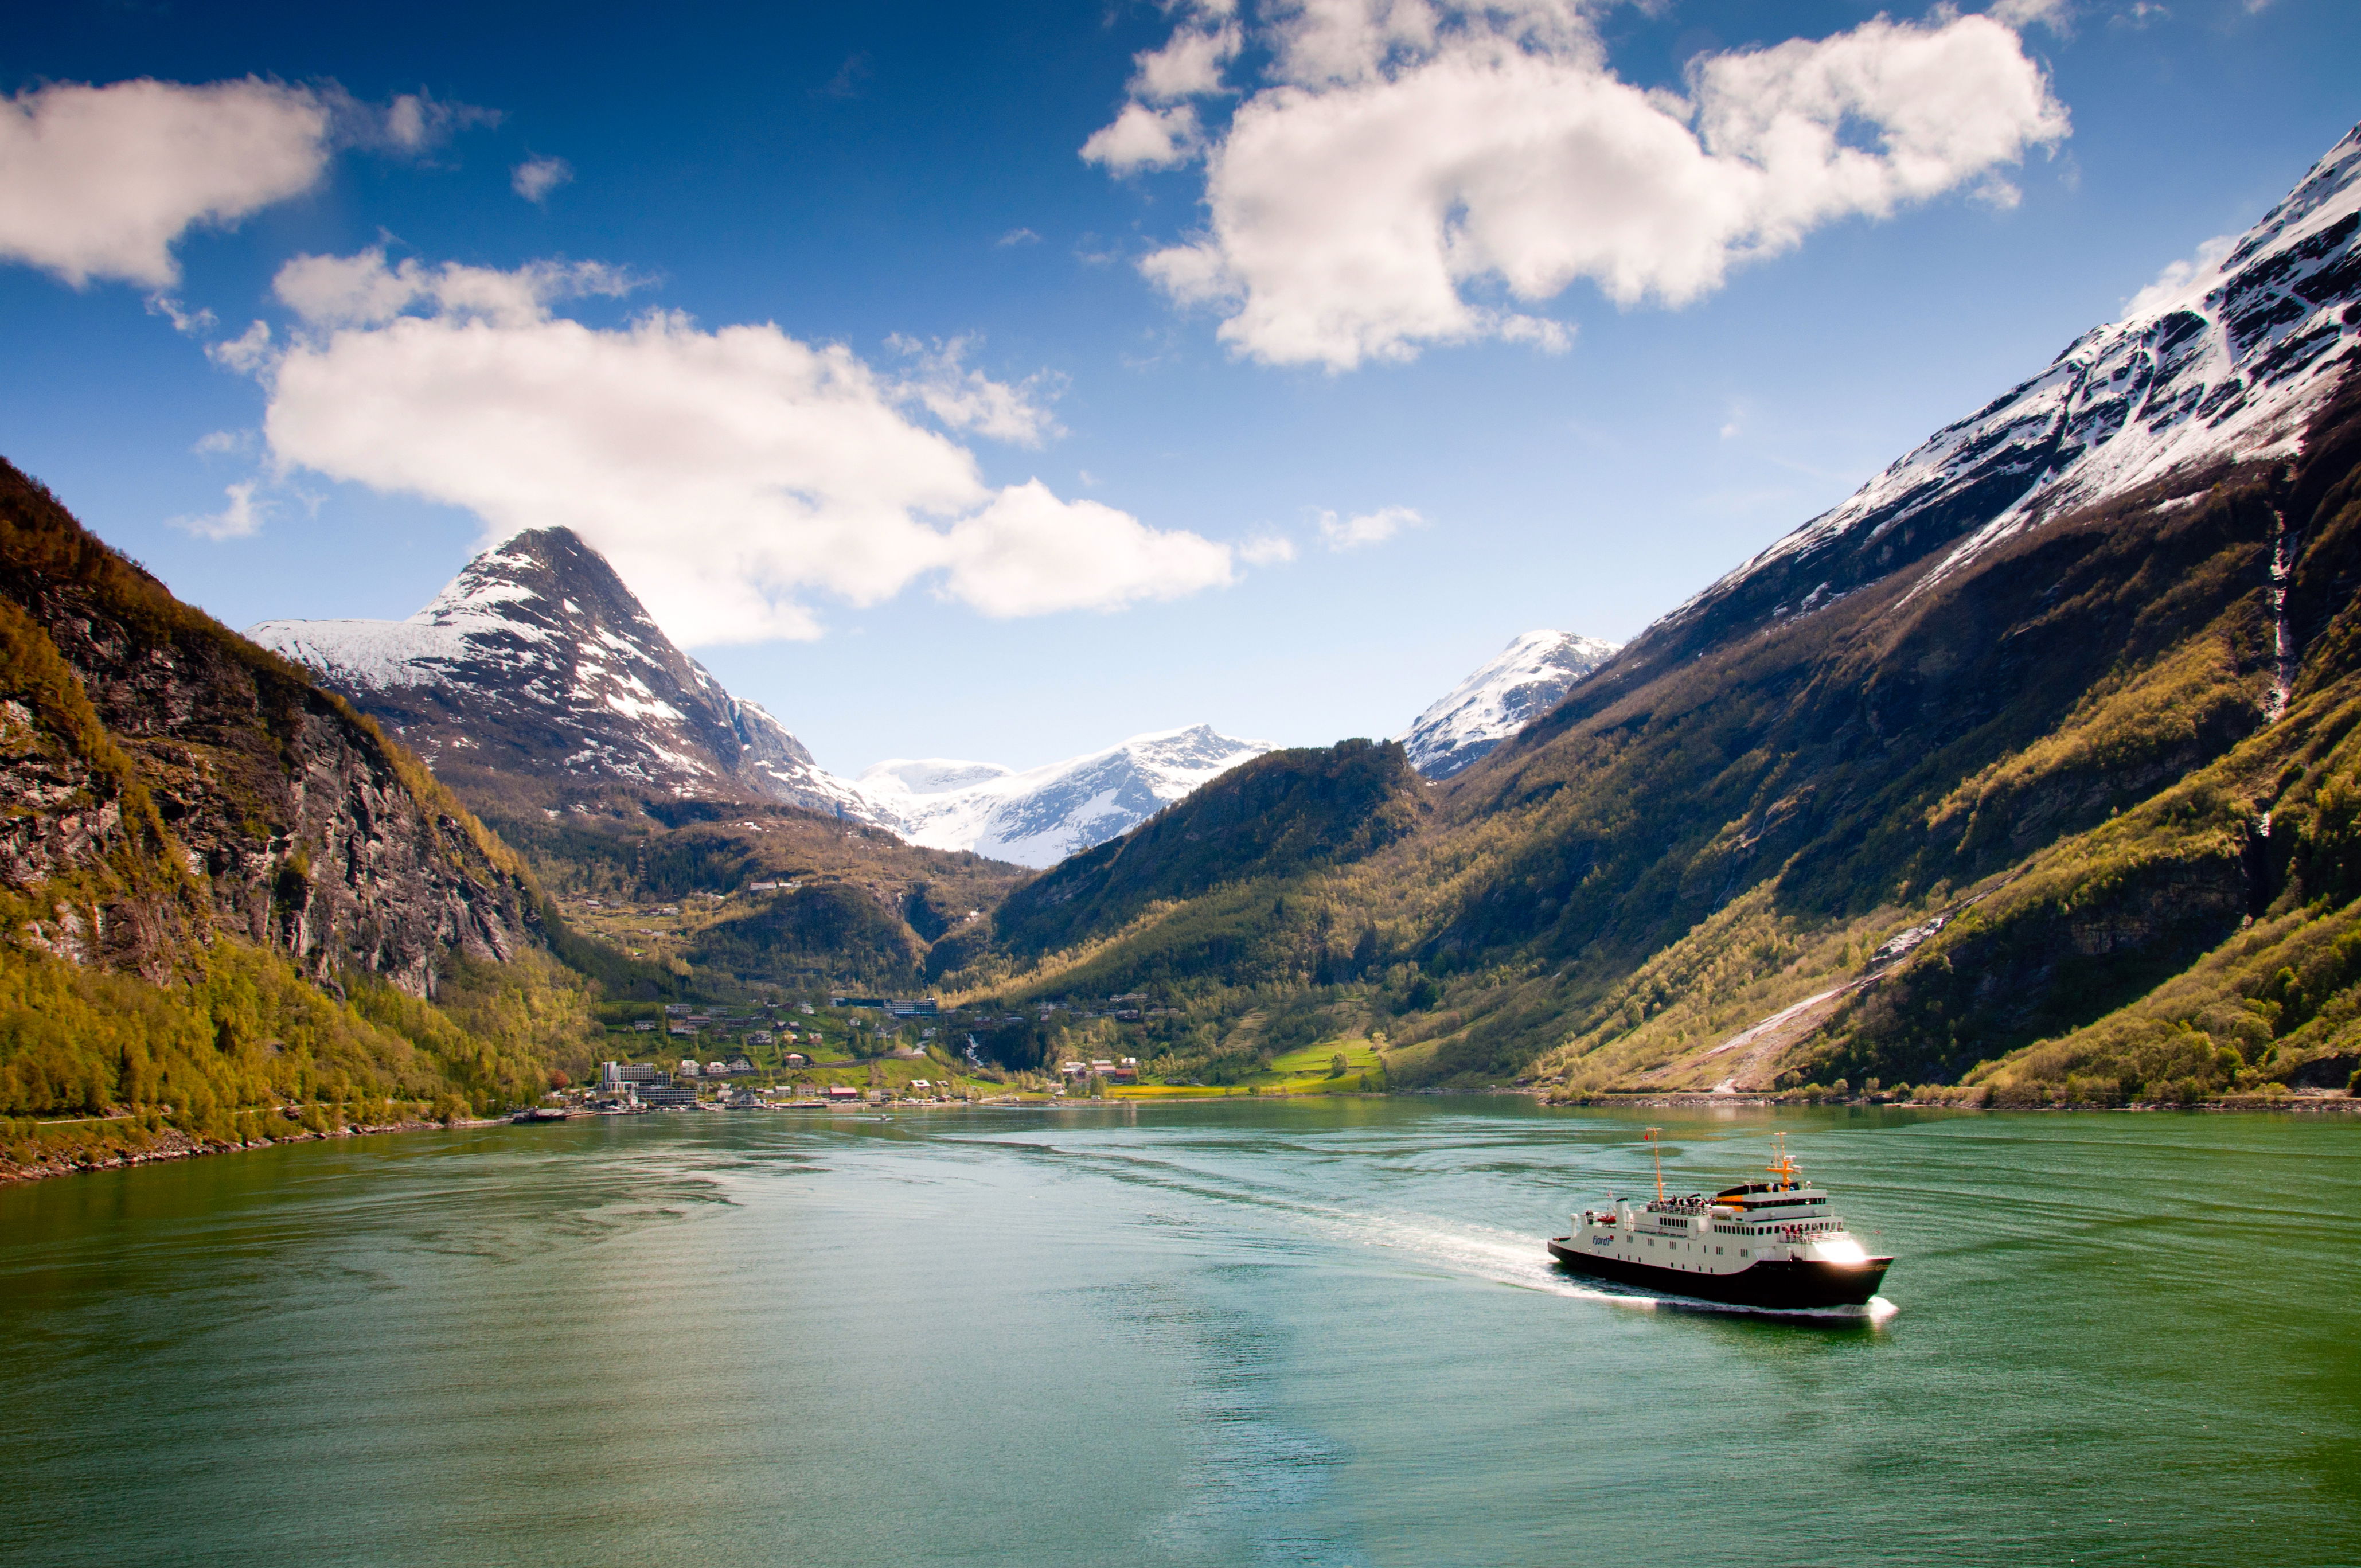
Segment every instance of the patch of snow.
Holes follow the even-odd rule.
[[[1461,771],[1556,705],[1574,684],[1617,652],[1617,644],[1565,632],[1538,630],[1517,636],[1501,653],[1480,667],[1427,709],[1400,737],[1413,765],[1428,778],[1443,779]]]

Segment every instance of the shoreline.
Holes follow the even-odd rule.
[[[1713,1109],[1849,1108],[1905,1109],[1976,1113],[2065,1112],[2076,1113],[2214,1113],[2260,1111],[2338,1115],[2361,1114],[2361,1097],[2336,1095],[2221,1097],[2195,1103],[2069,1104],[2006,1106],[1945,1102],[1845,1100],[1806,1102],[1763,1096],[1698,1093],[1620,1096],[1595,1093],[1559,1101],[1532,1089],[1499,1088],[1477,1091],[1411,1090],[1345,1093],[1282,1093],[1067,1100],[961,1102],[783,1107],[835,1113],[1022,1109],[1046,1112],[1158,1105],[1233,1104],[1242,1102],[1445,1097],[1455,1094],[1516,1096],[1555,1108]],[[148,1146],[91,1157],[67,1154],[25,1165],[0,1157],[0,1186],[346,1137],[508,1125],[508,1115],[445,1121],[413,1118],[380,1124],[356,1124],[322,1131],[295,1129],[281,1136],[245,1142],[202,1138],[168,1127]]]
[[[2141,1102],[2114,1104],[2082,1102],[2010,1105],[1945,1101],[1845,1099],[1784,1100],[1773,1095],[1749,1094],[1715,1095],[1708,1091],[1644,1094],[1584,1093],[1556,1100],[1538,1090],[1499,1091],[1531,1095],[1542,1103],[1567,1107],[1605,1107],[1621,1105],[1654,1109],[1838,1107],[1998,1112],[2137,1113],[2307,1112],[2332,1114],[2361,1113],[2361,1099],[2348,1094],[2228,1095],[2191,1102]]]
[[[506,1123],[504,1117],[457,1119],[448,1123],[415,1117],[389,1123],[348,1124],[327,1130],[293,1129],[284,1135],[245,1142],[201,1137],[167,1126],[148,1146],[91,1157],[59,1151],[54,1157],[27,1164],[0,1157],[0,1186],[214,1156],[247,1152],[288,1145],[373,1135],[487,1126]]]

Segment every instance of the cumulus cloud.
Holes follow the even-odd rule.
[[[551,310],[567,293],[615,291],[625,284],[611,269],[544,263],[512,271],[387,263],[380,251],[296,259],[281,271],[278,291],[301,323],[283,345],[262,334],[244,351],[269,389],[264,434],[275,464],[470,510],[493,539],[530,527],[568,525],[605,554],[673,636],[692,645],[818,635],[815,595],[866,606],[939,572],[943,592],[994,617],[1115,606],[1195,592],[1231,580],[1231,550],[1188,532],[1157,531],[1108,506],[1060,500],[1038,481],[994,491],[964,445],[910,417],[929,389],[881,373],[842,345],[805,344],[769,323],[706,330],[681,314],[652,310],[621,328],[596,329]],[[971,428],[1023,426],[1022,398],[967,372],[957,355],[937,347],[937,397]]]
[[[0,102],[0,256],[40,268],[80,288],[93,279],[121,280],[160,290],[177,283],[180,270],[170,247],[192,225],[231,225],[260,208],[302,193],[316,185],[330,158],[331,107],[312,91],[249,79],[194,86],[142,79],[106,85],[51,84]]]
[[[346,257],[302,256],[285,264],[274,279],[274,294],[310,327],[372,326],[387,323],[423,303],[447,316],[483,317],[507,324],[537,323],[555,301],[591,295],[622,296],[645,281],[606,264],[537,261],[511,271],[451,263],[430,268],[411,258],[390,267],[381,246]]]
[[[168,520],[170,526],[209,540],[221,541],[252,536],[259,532],[265,520],[264,509],[255,497],[260,482],[249,480],[234,483],[225,488],[226,504],[222,511],[213,514],[177,517]]]
[[[1037,479],[1004,489],[983,512],[955,523],[950,531],[948,592],[991,616],[1005,618],[1081,609],[1112,610],[1141,599],[1172,599],[1234,581],[1231,549],[1187,532],[1153,530],[1120,510],[1090,500],[1062,501]]]
[[[1202,145],[1197,110],[1186,104],[1161,109],[1133,102],[1123,109],[1116,119],[1090,137],[1081,150],[1085,160],[1100,163],[1117,174],[1176,167],[1195,159]]]
[[[1334,511],[1323,511],[1319,517],[1320,532],[1332,551],[1346,551],[1384,543],[1407,529],[1424,525],[1425,520],[1413,509],[1389,506],[1374,512],[1341,519]]]
[[[1179,302],[1214,306],[1234,350],[1268,362],[1348,368],[1370,359],[1405,359],[1428,344],[1507,337],[1562,348],[1565,329],[1524,310],[1587,278],[1618,303],[1682,304],[1720,287],[1732,265],[1794,248],[1812,228],[1849,215],[1880,216],[1963,185],[2004,204],[2015,193],[1998,170],[2068,135],[2068,116],[2009,25],[1941,9],[1925,25],[1875,19],[1827,38],[1701,57],[1690,65],[1684,95],[1645,92],[1616,77],[1578,5],[1543,1],[1463,8],[1426,0],[1298,0],[1268,12],[1257,36],[1271,51],[1271,82],[1239,103],[1225,126],[1209,134],[1190,102],[1158,107],[1138,93],[1082,153],[1117,173],[1205,158],[1206,231],[1145,258],[1143,270]]]
[[[1250,539],[1238,546],[1237,553],[1240,559],[1250,565],[1273,565],[1292,562],[1297,556],[1297,548],[1291,540],[1280,535],[1266,535]]]
[[[1223,71],[1240,50],[1243,34],[1234,22],[1213,27],[1183,27],[1160,49],[1137,54],[1130,92],[1135,97],[1151,103],[1169,103],[1223,91]]]
[[[498,122],[497,111],[439,101],[423,93],[398,96],[383,108],[363,104],[333,82],[299,88],[250,77],[199,85],[139,79],[101,86],[58,82],[0,100],[0,257],[45,269],[80,289],[94,279],[124,280],[163,291],[180,280],[172,247],[194,225],[231,226],[256,211],[314,189],[337,147],[359,147],[401,156],[423,156],[467,126]],[[177,301],[157,300],[181,326]]]
[[[511,185],[516,194],[535,204],[543,203],[550,192],[575,178],[572,167],[565,159],[553,157],[533,157],[515,166],[511,172]]]

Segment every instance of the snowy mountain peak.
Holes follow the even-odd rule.
[[[1268,742],[1236,740],[1200,725],[1137,736],[1104,750],[1019,772],[993,763],[936,759],[886,761],[862,771],[857,782],[880,815],[913,843],[943,849],[969,849],[991,858],[1042,868],[1114,838],[1232,767],[1275,749]]]
[[[736,698],[667,638],[606,561],[567,528],[521,532],[476,557],[425,607],[405,620],[276,620],[250,627],[247,636],[304,664],[439,766],[454,762],[570,784],[621,783],[686,796],[741,788],[770,798],[869,819],[874,815],[864,795],[819,769],[801,743],[762,707]]]
[[[1438,781],[1461,772],[1555,705],[1575,682],[1613,656],[1618,645],[1559,630],[1535,630],[1517,636],[1501,653],[1481,666],[1430,707],[1400,737],[1411,763],[1426,777]]]
[[[1656,623],[1648,640],[1682,636],[1703,622],[1756,624],[1810,610],[1938,550],[1944,553],[1913,594],[2038,521],[2161,479],[2195,481],[2224,465],[2293,455],[2305,425],[2361,346],[2361,126],[2355,127],[2238,242],[2181,267],[2135,298],[2122,318],[2081,335],[2037,376],[1931,437],[1833,510],[1806,523]]]

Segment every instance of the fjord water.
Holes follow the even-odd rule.
[[[1872,1319],[1819,1326],[1612,1297],[1551,1272],[1541,1247],[1573,1209],[1646,1182],[1638,1115],[1489,1099],[1261,1102],[1077,1111],[684,1115],[352,1140],[55,1180],[0,1193],[0,1462],[10,1485],[2,1559],[23,1563],[577,1564],[2336,1563],[2361,1561],[2361,1321],[2352,1216],[2361,1208],[2361,1128],[2339,1118],[1661,1110],[1668,1184],[1708,1190],[1763,1167],[1773,1130],[1897,1264]]]

